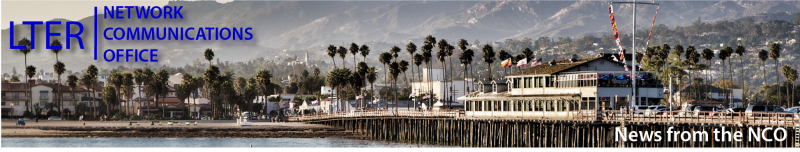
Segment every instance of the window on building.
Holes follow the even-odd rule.
[[[513,78],[512,81],[512,88],[520,88],[520,82],[521,84],[520,79],[521,78]]]
[[[553,78],[552,76],[545,76],[545,79],[546,87],[554,87],[554,83]]]
[[[12,99],[19,99],[20,97],[19,96],[19,92],[12,92],[11,95]]]
[[[509,102],[510,101],[502,101],[502,111],[510,111]]]
[[[532,77],[525,77],[524,80],[524,88],[532,88],[532,83],[531,85],[532,81]]]
[[[50,92],[44,90],[40,91],[40,99],[49,99],[49,93]]]

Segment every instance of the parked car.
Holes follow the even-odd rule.
[[[747,109],[745,108],[727,108],[729,109],[725,109],[723,114],[727,116],[739,116],[741,112],[743,112]]]
[[[18,119],[20,120],[32,120],[30,118],[26,117],[22,118]]]
[[[797,114],[798,113],[800,113],[800,106],[795,106],[787,109],[785,109],[785,112],[789,112]]]
[[[688,106],[679,107],[679,114],[677,114],[682,116],[685,115],[690,115],[694,113],[694,110],[695,106],[693,105],[686,105]]]
[[[695,106],[693,115],[695,116],[699,116],[702,112],[703,115],[714,116],[718,114],[722,111],[722,109],[721,107],[713,106]]]
[[[653,105],[648,107],[645,112],[645,115],[656,115],[661,114],[662,111],[666,111],[670,108],[668,106],[662,105]]]
[[[49,120],[62,120],[60,117],[56,116],[52,116],[47,119]]]
[[[200,120],[208,120],[208,117],[204,115],[201,115],[200,118]]]
[[[634,106],[634,108],[632,110],[632,114],[644,114],[648,108],[648,106]]]
[[[793,112],[788,112],[784,111],[784,109],[780,107],[771,105],[754,105],[752,106],[748,106],[745,111],[746,116],[751,117],[760,117],[765,113],[779,113],[790,114]],[[786,115],[789,116],[791,115]]]

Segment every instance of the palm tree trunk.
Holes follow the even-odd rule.
[[[335,69],[337,67],[335,63],[335,58],[334,57],[330,57],[332,58],[332,62],[333,62]]]
[[[30,84],[28,79],[30,78],[27,76],[27,72],[24,72],[23,74],[25,78],[25,82],[24,82],[28,88],[26,90],[29,92],[26,92],[24,96],[25,96],[26,100],[26,111],[31,111],[30,108],[31,107],[30,105],[32,102],[31,96],[29,97],[30,94],[32,94],[32,92]],[[25,57],[24,61],[24,65],[23,69],[27,69],[27,54],[24,54]]]
[[[782,101],[780,92],[779,87],[780,89],[779,79],[780,75],[779,77],[778,65],[778,61],[779,60],[775,59],[776,79],[776,83],[778,87],[778,89],[776,89],[778,94],[778,105],[781,105],[781,99]]]

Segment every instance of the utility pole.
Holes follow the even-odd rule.
[[[637,104],[640,104],[636,101],[639,101],[638,97],[635,93],[639,90],[636,87],[636,50],[635,35],[636,29],[635,25],[636,19],[636,5],[638,4],[651,5],[660,5],[656,3],[635,2],[637,0],[633,0],[633,2],[612,2],[612,4],[633,4],[633,12],[632,17],[633,15],[632,30],[632,38],[631,36],[632,44],[632,57],[633,57],[632,61],[632,65],[631,76],[632,84],[631,86],[633,91],[632,92],[632,96],[630,104],[633,104],[633,102],[637,102]]]

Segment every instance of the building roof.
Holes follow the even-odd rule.
[[[15,91],[27,91],[26,84],[27,83],[2,83],[2,91],[4,92]]]
[[[550,99],[554,98],[563,99],[571,99],[580,98],[580,94],[544,94],[522,95],[512,95],[510,92],[506,91],[505,92],[493,93],[485,93],[481,94],[476,92],[477,93],[473,93],[466,95],[466,98],[470,100],[494,99],[498,100],[517,99],[521,99],[542,98],[546,98]]]
[[[43,85],[48,87],[53,88],[54,91],[58,90],[58,84],[40,84],[38,85],[34,85],[36,86]],[[69,92],[71,88],[68,86],[64,85],[60,85],[62,93],[63,92]],[[85,87],[80,87],[78,86],[72,91],[77,92],[81,92],[86,91]]]
[[[523,70],[524,71],[514,73],[509,75],[510,76],[530,75],[551,74],[557,73],[574,67],[588,63],[590,61],[601,59],[607,59],[600,57],[594,57],[590,58],[581,58],[574,61],[566,60],[554,60],[555,64],[550,65],[548,61],[544,61],[541,65]]]

